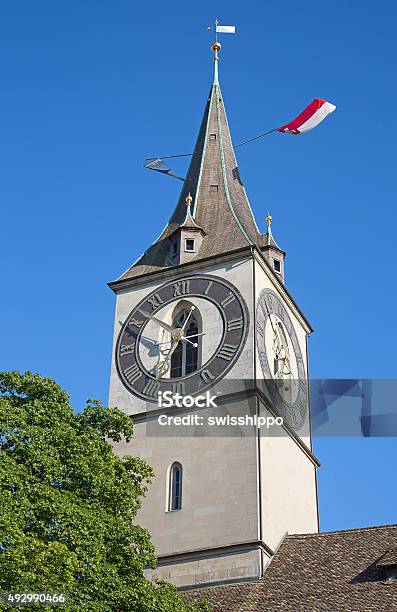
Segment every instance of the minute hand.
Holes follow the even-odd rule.
[[[148,319],[152,321],[153,321],[163,328],[171,333],[175,332],[174,331],[174,329],[169,325],[160,320],[153,316]]]
[[[283,346],[280,338],[279,335],[278,330],[277,332],[274,326],[271,317],[271,313],[267,304],[266,297],[264,300],[266,308],[268,314],[272,329],[273,329],[274,336],[276,336],[279,343],[281,347]]]

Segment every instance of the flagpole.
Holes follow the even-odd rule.
[[[158,158],[163,159],[168,159],[182,157],[192,156],[193,154],[194,153],[191,153],[187,154],[179,154],[175,155],[161,156],[157,155],[153,157],[151,157],[145,158],[145,161],[148,161],[158,159]]]
[[[234,146],[234,148],[237,148],[251,142],[261,138],[276,131],[280,128],[276,128],[261,134],[257,136],[242,142]]]
[[[234,145],[234,149],[244,145],[254,141],[274,132],[278,131],[279,127],[274,129],[270,130],[257,136],[242,142],[236,145]],[[153,160],[158,158],[163,159],[168,159],[182,157],[193,156],[193,152],[188,154],[182,154],[163,156],[158,156],[145,158],[145,161]]]

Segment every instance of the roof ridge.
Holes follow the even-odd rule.
[[[197,207],[198,197],[200,189],[201,183],[204,160],[206,149],[208,142],[208,132],[211,113],[215,86],[214,83],[211,87],[209,96],[207,102],[203,117],[202,124],[204,123],[205,115],[207,110],[207,116],[205,122],[205,129],[203,145],[202,150],[202,154],[198,176],[196,188],[193,200],[193,210],[192,215],[194,220],[195,218]],[[189,176],[191,166],[189,166],[187,177]],[[197,142],[195,148],[193,155],[196,151]],[[177,208],[180,201],[178,199]],[[193,156],[192,157],[192,163],[193,161]],[[183,194],[183,187],[182,192]]]
[[[378,529],[397,528],[397,523],[393,523],[395,524],[377,525],[373,526],[361,527],[331,531],[314,533],[300,534],[288,534],[285,539],[300,539],[320,537],[324,537],[336,534],[341,534],[372,530]]]
[[[214,86],[216,97],[216,102],[217,120],[219,139],[219,149],[223,182],[224,182],[225,194],[229,208],[241,232],[249,245],[254,243],[247,233],[240,220],[234,208],[230,197],[228,181],[225,166],[225,160],[222,131],[220,109],[219,101],[221,97],[221,89],[219,84]],[[225,109],[224,111],[225,119],[227,118]],[[215,91],[217,87],[218,91]]]

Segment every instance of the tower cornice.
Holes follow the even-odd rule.
[[[130,290],[132,288],[148,285],[175,277],[176,278],[188,273],[201,271],[205,267],[228,262],[235,260],[240,260],[245,257],[252,258],[259,264],[266,274],[277,291],[282,295],[289,306],[308,334],[315,330],[291,294],[282,282],[275,274],[259,248],[254,245],[247,246],[236,249],[223,254],[209,256],[199,260],[194,260],[175,266],[151,271],[136,277],[128,278],[121,278],[115,281],[109,282],[108,286],[117,294],[121,292]]]

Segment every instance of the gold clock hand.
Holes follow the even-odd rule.
[[[165,344],[169,344],[173,341],[172,340],[168,340],[166,341],[158,342],[154,345],[158,347],[163,345]]]
[[[170,365],[170,361],[166,358],[158,363],[156,367],[156,376],[157,380],[161,378],[169,369]]]
[[[163,328],[171,333],[175,332],[174,331],[174,328],[153,316],[148,319],[153,321]]]
[[[291,364],[288,351],[286,351],[286,355],[284,359],[284,370],[286,366],[287,368],[287,372],[284,373],[286,374],[292,374],[292,371]]]
[[[157,378],[159,378],[163,376],[169,369],[171,364],[171,360],[170,359],[173,353],[176,349],[179,343],[179,340],[174,340],[172,345],[169,350],[164,360],[158,362],[156,369],[157,373]]]
[[[172,355],[173,353],[176,349],[179,343],[179,339],[175,340],[169,351],[167,355],[167,359],[169,359]]]

